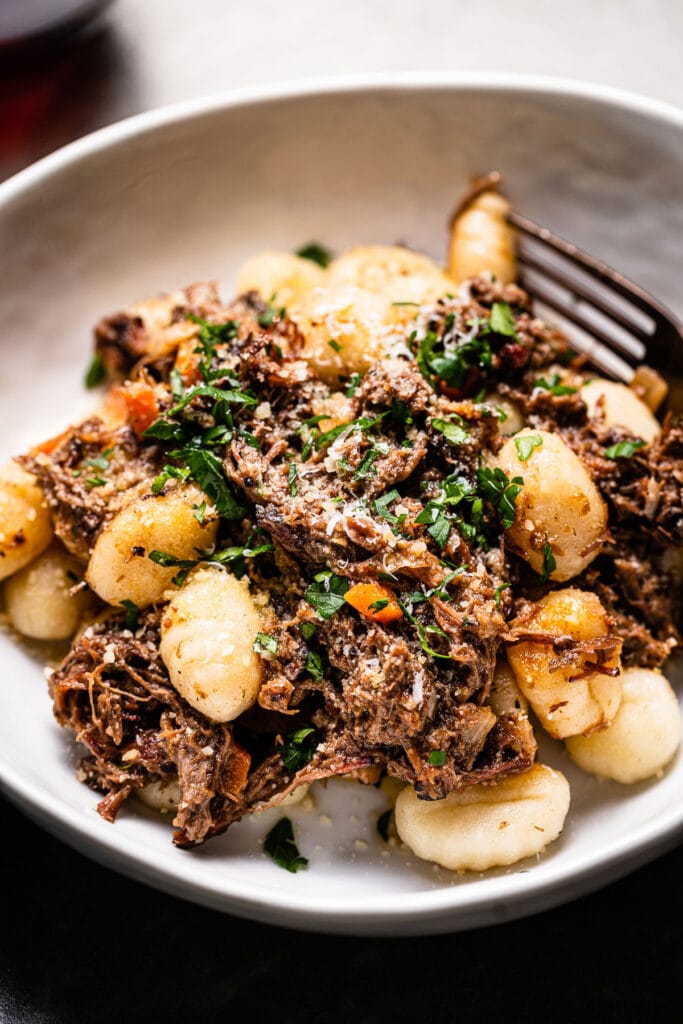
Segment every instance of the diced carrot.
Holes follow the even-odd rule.
[[[112,400],[117,403],[120,399],[125,405],[127,418],[138,437],[142,437],[144,431],[159,417],[159,409],[153,387],[144,381],[129,382],[122,386],[112,389]]]
[[[64,442],[69,436],[72,430],[68,429],[67,430],[38,444],[29,450],[29,455],[34,457],[40,454],[51,455],[62,442]]]
[[[359,583],[350,588],[344,596],[346,601],[361,614],[371,620],[385,625],[398,620],[402,617],[403,613],[391,590],[378,583]]]
[[[176,355],[175,368],[180,375],[185,385],[190,385],[198,382],[201,376],[199,369],[200,356],[197,350],[197,340],[194,336],[179,344]]]

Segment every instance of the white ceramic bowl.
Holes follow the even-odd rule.
[[[3,372],[0,378],[3,456],[19,451],[88,409],[91,401],[80,386],[96,319],[150,293],[213,277],[230,293],[235,269],[247,255],[265,248],[291,249],[313,238],[339,249],[352,243],[404,241],[440,257],[445,253],[448,211],[472,174],[498,168],[517,207],[621,268],[683,314],[680,259],[683,234],[683,112],[598,86],[535,78],[395,75],[371,80],[289,86],[213,98],[143,115],[110,127],[63,149],[0,186],[0,272]],[[292,876],[267,861],[257,845],[278,812],[254,817],[193,853],[172,848],[168,825],[130,803],[113,826],[95,814],[96,797],[73,777],[74,750],[52,719],[39,656],[1,636],[0,772],[5,792],[46,828],[98,860],[158,887],[211,906],[265,921],[338,932],[401,934],[461,929],[531,913],[576,896],[619,876],[678,840],[683,820],[683,758],[679,757],[660,781],[629,788],[594,780],[573,770],[560,746],[545,742],[542,758],[565,771],[572,782],[572,806],[564,834],[539,860],[482,875],[455,876],[382,844],[375,836],[375,817],[386,805],[379,791],[339,780],[318,791],[315,811],[292,810],[301,847],[311,862],[309,870]]]

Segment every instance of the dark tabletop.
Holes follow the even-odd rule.
[[[461,933],[423,938],[380,939],[321,936],[260,925],[199,907],[133,882],[82,857],[35,826],[4,800],[0,800],[0,822],[5,840],[4,905],[0,960],[0,1020],[14,1024],[102,1024],[169,1021],[271,1022],[281,1024],[325,1021],[355,1024],[412,1021],[421,1024],[500,1020],[506,1024],[582,1022],[666,1022],[680,1020],[683,985],[681,922],[683,915],[683,846],[596,893],[553,910],[513,922]]]
[[[5,873],[0,959],[0,1020],[14,1024],[186,1021],[343,1022],[351,1024],[414,1020],[418,1024],[498,1020],[508,1024],[531,1022],[667,1022],[681,1019],[682,975],[683,845],[592,895],[540,915],[473,931],[418,939],[362,939],[310,935],[259,925],[192,905],[133,882],[82,857],[47,834],[0,797]],[[0,179],[66,141],[145,106],[144,86],[153,90],[147,98],[153,106],[155,82],[131,57],[111,15],[109,24],[50,55],[38,54],[0,70]],[[123,4],[119,9],[120,20],[149,17],[150,1],[143,5]],[[195,6],[175,3],[169,25]],[[149,59],[159,61],[164,52],[156,32]],[[172,61],[169,82],[177,80]],[[151,5],[161,17],[159,2]]]

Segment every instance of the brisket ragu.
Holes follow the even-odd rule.
[[[464,294],[419,311],[417,324],[438,333],[445,323],[486,323],[494,302],[508,303],[515,316],[515,338],[490,332],[490,366],[469,368],[460,390],[438,388],[420,371],[409,331],[396,356],[374,364],[362,379],[333,390],[313,376],[301,356],[301,341],[295,324],[251,293],[225,306],[213,285],[196,285],[169,298],[162,328],[149,333],[139,315],[118,314],[97,324],[95,345],[112,381],[145,380],[172,406],[171,383],[178,347],[199,330],[189,315],[216,325],[235,320],[237,328],[211,352],[213,370],[224,366],[259,402],[239,410],[221,453],[227,484],[245,508],[243,518],[222,521],[218,547],[268,541],[273,550],[243,560],[252,590],[267,597],[268,633],[277,639],[256,704],[233,722],[217,725],[192,709],[172,686],[158,650],[162,607],[147,609],[131,624],[124,610],[106,609],[76,640],[49,684],[56,717],[87,748],[81,767],[84,779],[103,795],[99,812],[112,821],[129,794],[150,781],[178,778],[181,795],[173,840],[181,847],[197,845],[263,804],[275,804],[303,782],[349,773],[371,784],[386,774],[411,783],[426,800],[530,767],[537,747],[526,712],[491,700],[495,663],[504,642],[515,641],[508,622],[551,588],[506,546],[498,514],[487,502],[480,503],[476,528],[452,529],[443,548],[417,517],[447,476],[455,476],[474,489],[479,461],[502,446],[498,414],[483,397],[495,392],[517,404],[529,425],[559,432],[589,470],[609,507],[609,537],[600,555],[573,585],[596,591],[611,617],[612,630],[624,640],[623,664],[659,666],[678,644],[678,594],[666,567],[667,550],[683,542],[683,428],[670,417],[652,448],[617,462],[604,457],[605,448],[629,435],[589,417],[578,392],[557,394],[536,384],[556,367],[582,368],[561,334],[536,320],[521,289],[476,278]],[[101,528],[132,495],[144,495],[168,461],[169,443],[94,417],[21,461],[36,475],[50,502],[59,538],[83,562]],[[410,613],[388,625],[367,620],[346,605],[322,621],[304,596],[319,573],[330,572],[350,583],[385,580]],[[314,729],[310,760],[290,771],[281,755],[288,736],[304,724]],[[373,426],[345,433],[318,447],[306,439],[325,430],[314,418],[330,412]],[[106,487],[89,488],[73,468],[109,451]],[[468,434],[467,444],[451,445],[432,421],[456,416]],[[198,397],[194,409],[211,423],[212,400]],[[430,763],[433,749],[446,753],[444,764]]]

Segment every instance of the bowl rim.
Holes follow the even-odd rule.
[[[105,150],[129,138],[173,124],[236,107],[288,100],[366,92],[434,91],[443,90],[495,92],[502,89],[518,94],[534,94],[582,99],[663,121],[671,126],[683,129],[683,107],[623,88],[583,79],[537,74],[522,74],[494,71],[458,72],[435,70],[426,71],[379,72],[280,80],[276,82],[229,89],[163,105],[123,118],[80,137],[18,171],[0,184],[0,207],[28,188],[67,166],[96,152]]]
[[[490,891],[483,896],[478,885],[413,892],[381,893],[351,902],[345,897],[325,897],[320,893],[305,907],[295,892],[281,891],[228,876],[219,889],[202,881],[200,864],[185,875],[171,864],[150,864],[145,849],[129,837],[112,829],[111,837],[79,809],[47,797],[41,786],[22,776],[0,753],[0,790],[48,830],[92,858],[155,887],[210,907],[263,921],[317,930],[364,932],[375,926],[397,934],[461,929],[536,912],[593,889],[624,874],[676,843],[683,828],[683,805],[673,806],[626,837],[618,839],[558,871],[534,879],[533,872],[521,879],[516,871],[490,879]],[[630,91],[584,80],[543,75],[496,72],[407,71],[349,75],[284,81],[223,91],[155,108],[115,122],[69,143],[0,183],[0,212],[47,179],[68,170],[92,154],[102,152],[159,129],[229,109],[323,96],[418,92],[508,92],[540,97],[575,98],[661,122],[683,134],[683,108]]]

